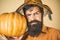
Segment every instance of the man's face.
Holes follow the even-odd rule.
[[[28,31],[29,31],[31,36],[33,36],[37,35],[41,32],[42,26],[42,13],[40,11],[39,7],[35,6],[36,7],[31,7],[30,9],[26,10],[26,17],[28,21]]]
[[[34,7],[29,8],[31,9],[26,10],[26,15],[28,22],[30,22],[34,20],[41,21],[42,21],[42,13],[41,13],[39,8],[36,6]],[[36,22],[32,22],[31,25],[36,24]]]

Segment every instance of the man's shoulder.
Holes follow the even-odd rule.
[[[48,29],[45,29],[49,32],[54,33],[60,33],[60,30],[52,27],[44,26]]]
[[[46,26],[45,26],[47,29],[47,34],[53,38],[53,37],[58,39],[59,40],[60,40],[60,30],[58,30],[58,29]]]

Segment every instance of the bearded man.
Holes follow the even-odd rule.
[[[21,39],[24,40],[60,40],[60,31],[56,30],[58,29],[50,28],[48,27],[43,25],[43,18],[44,12],[43,8],[35,4],[28,4],[24,6],[23,9],[24,14],[27,20],[28,25],[27,23],[28,27],[27,35],[26,35]]]

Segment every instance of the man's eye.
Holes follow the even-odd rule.
[[[32,14],[27,14],[27,16],[30,16]]]
[[[34,15],[38,15],[37,11]]]

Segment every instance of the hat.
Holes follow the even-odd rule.
[[[52,20],[51,16],[52,12],[50,8],[48,7],[50,6],[48,6],[44,4],[43,4],[41,0],[25,0],[23,4],[15,11],[19,13],[20,13],[20,12],[23,8],[25,6],[28,4],[28,5],[31,4],[35,4],[43,8],[44,10],[44,17],[47,13],[49,18],[51,20]]]

